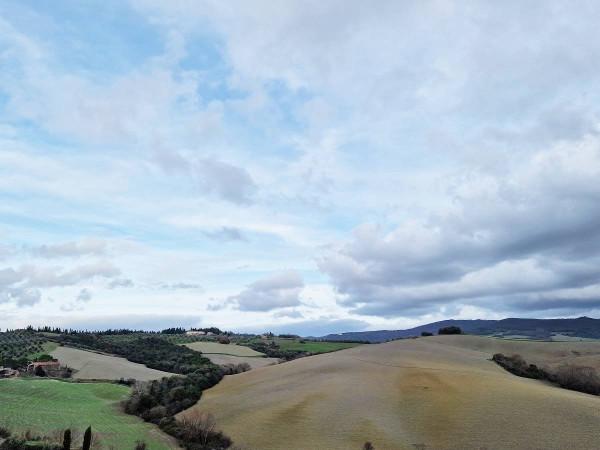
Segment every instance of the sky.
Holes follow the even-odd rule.
[[[600,4],[586,1],[503,2],[310,0],[296,1],[143,0],[53,1],[3,0],[0,4],[0,329],[42,324],[93,329],[122,327],[156,329],[173,326],[213,326],[244,332],[275,331],[317,336],[332,332],[406,328],[446,318],[567,317],[600,315]]]

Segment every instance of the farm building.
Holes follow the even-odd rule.
[[[0,378],[10,378],[15,377],[19,375],[19,371],[8,368],[0,367]]]
[[[42,361],[34,362],[30,363],[27,367],[27,372],[31,374],[35,374],[39,372],[40,368],[46,374],[50,374],[61,370],[60,364],[58,360],[54,360],[52,361]]]
[[[206,332],[202,331],[187,331],[186,334],[188,336],[202,336],[206,335]]]

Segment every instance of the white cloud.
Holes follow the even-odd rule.
[[[238,294],[229,298],[229,301],[234,301],[241,311],[268,311],[279,308],[297,306],[301,304],[299,295],[304,287],[304,283],[300,274],[294,271],[287,271],[278,273],[254,282]]]

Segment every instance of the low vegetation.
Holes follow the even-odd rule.
[[[591,367],[577,366],[569,364],[565,364],[553,369],[547,368],[540,368],[533,364],[529,364],[519,355],[506,356],[500,353],[493,355],[492,360],[508,371],[518,376],[535,379],[545,380],[557,384],[561,387],[568,389],[595,395],[600,395],[600,377],[595,369]]]
[[[130,361],[142,364],[154,369],[173,373],[186,374],[194,372],[197,368],[212,365],[208,359],[204,358],[201,354],[186,347],[173,344],[161,338],[150,335],[146,336],[130,335],[121,336],[90,333],[57,334],[52,339],[62,344],[85,349],[89,349],[122,356]]]
[[[46,339],[30,330],[16,330],[14,331],[0,332],[0,366],[15,368],[26,366],[29,361],[49,352],[56,347],[56,344],[48,343]]]
[[[443,327],[438,330],[438,335],[458,335],[462,334],[462,330],[460,327],[456,326],[446,326],[448,327]]]

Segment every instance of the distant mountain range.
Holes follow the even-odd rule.
[[[482,335],[521,336],[537,339],[548,339],[554,334],[560,334],[574,337],[587,338],[600,338],[600,320],[587,317],[581,317],[572,319],[534,319],[510,318],[499,320],[446,320],[432,323],[405,330],[385,330],[331,334],[321,337],[321,339],[335,341],[343,341],[347,340],[377,343],[395,339],[421,335],[422,332],[430,332],[436,334],[440,328],[450,326],[459,326],[464,333]]]

